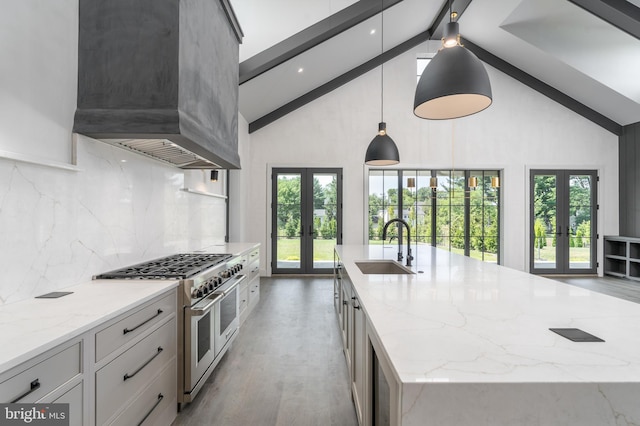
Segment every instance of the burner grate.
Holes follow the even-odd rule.
[[[193,276],[203,271],[219,264],[232,257],[230,254],[183,253],[168,256],[134,265],[101,274],[95,277],[95,279],[185,279]]]

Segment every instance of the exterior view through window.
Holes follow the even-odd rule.
[[[370,169],[369,174],[368,221],[368,236],[369,244],[382,244],[383,225],[389,220],[396,217],[404,219],[410,226],[412,243],[431,245],[439,248],[485,261],[495,263],[500,263],[499,237],[500,221],[500,206],[499,187],[492,186],[492,178],[499,177],[499,170],[400,170],[389,169],[379,170]],[[388,238],[397,236],[397,228],[393,226],[388,229]],[[477,183],[474,188],[469,186],[469,180],[472,176],[476,178]]]

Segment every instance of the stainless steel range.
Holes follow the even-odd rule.
[[[168,279],[179,280],[178,307],[178,333],[178,404],[191,402],[236,337],[239,326],[239,308],[238,285],[245,277],[241,272],[244,267],[244,259],[227,254],[187,253],[164,257],[95,276],[94,279]]]

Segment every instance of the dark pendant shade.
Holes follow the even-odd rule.
[[[472,52],[460,45],[441,49],[429,63],[422,74],[417,86],[414,101],[414,114],[419,117],[429,119],[451,119],[467,116],[485,110],[492,102],[492,95],[490,83],[487,72],[480,60]]]
[[[386,123],[382,122],[379,125],[379,134],[375,136],[368,146],[365,157],[365,164],[375,166],[385,166],[397,164],[399,163],[399,152],[395,143],[386,133]]]

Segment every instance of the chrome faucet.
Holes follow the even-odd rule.
[[[383,234],[382,239],[386,241],[387,231],[390,224],[397,222],[403,224],[407,229],[407,251],[406,266],[412,266],[411,261],[414,259],[411,253],[410,238],[410,228],[407,222],[402,219],[398,218],[394,218],[385,223],[383,230]],[[398,237],[398,255],[397,260],[401,262],[403,258],[402,247],[400,239]]]

